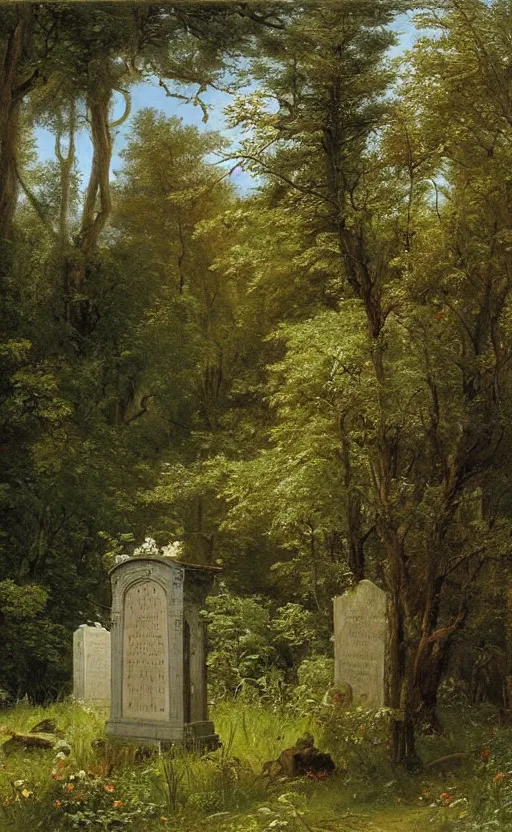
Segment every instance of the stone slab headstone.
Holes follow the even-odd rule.
[[[134,741],[164,743],[183,742],[187,744],[214,745],[218,739],[207,716],[206,691],[206,660],[205,637],[200,611],[213,578],[214,569],[181,564],[174,559],[155,556],[136,557],[117,563],[111,571],[112,595],[112,669],[111,714],[106,730],[108,735]]]
[[[350,691],[351,705],[377,709],[385,705],[385,671],[388,627],[387,622],[387,597],[385,592],[368,580],[364,580],[334,600],[335,687]]]
[[[82,625],[73,634],[73,697],[77,700],[92,704],[108,704],[110,700],[111,676],[110,632],[102,627]]]

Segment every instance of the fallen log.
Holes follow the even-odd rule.
[[[0,726],[0,734],[10,737],[2,746],[3,753],[7,755],[16,751],[22,750],[49,749],[53,748],[60,738],[56,734],[34,733],[27,733],[17,732],[5,726]]]
[[[330,755],[319,751],[314,745],[314,740],[309,734],[306,738],[299,738],[294,746],[283,750],[277,759],[264,764],[262,774],[272,779],[279,777],[285,777],[294,778],[300,776],[310,776],[317,779],[321,779],[330,775],[335,771],[335,765]]]

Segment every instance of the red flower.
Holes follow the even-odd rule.
[[[505,774],[503,772],[499,772],[494,778],[497,783],[505,778]]]
[[[104,790],[111,793],[111,791],[112,793],[115,789],[114,785],[110,784],[108,784],[104,786]]]
[[[115,800],[113,804],[114,808],[119,808],[123,806],[123,802],[119,800]]]
[[[489,757],[490,752],[486,749],[483,749],[481,753],[481,756],[484,761],[488,761],[487,760]]]

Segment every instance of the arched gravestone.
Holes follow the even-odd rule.
[[[351,704],[372,708],[380,708],[386,704],[386,661],[388,642],[387,594],[369,580],[363,580],[334,601],[335,686],[350,689]]]
[[[111,659],[112,666],[111,713],[107,728],[107,735],[138,741],[180,742],[192,746],[215,746],[218,740],[207,714],[206,665],[206,634],[204,622],[200,614],[217,569],[183,564],[167,558],[153,557],[133,557],[117,564],[111,571],[112,598]]]

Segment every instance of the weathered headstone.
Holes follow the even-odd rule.
[[[111,714],[107,727],[108,735],[136,741],[181,742],[190,745],[215,745],[218,740],[207,714],[206,677],[206,642],[205,627],[200,613],[216,569],[186,565],[169,558],[145,556],[131,558],[117,564],[111,571],[112,595],[112,681]]]
[[[387,643],[387,594],[368,580],[363,580],[356,586],[334,600],[335,685],[339,688],[350,688],[352,704],[356,706],[361,705],[372,709],[383,707],[385,703],[385,670]]]
[[[101,627],[83,625],[74,632],[73,639],[73,697],[77,700],[92,704],[108,704],[110,700],[111,677],[110,670],[110,632]]]

